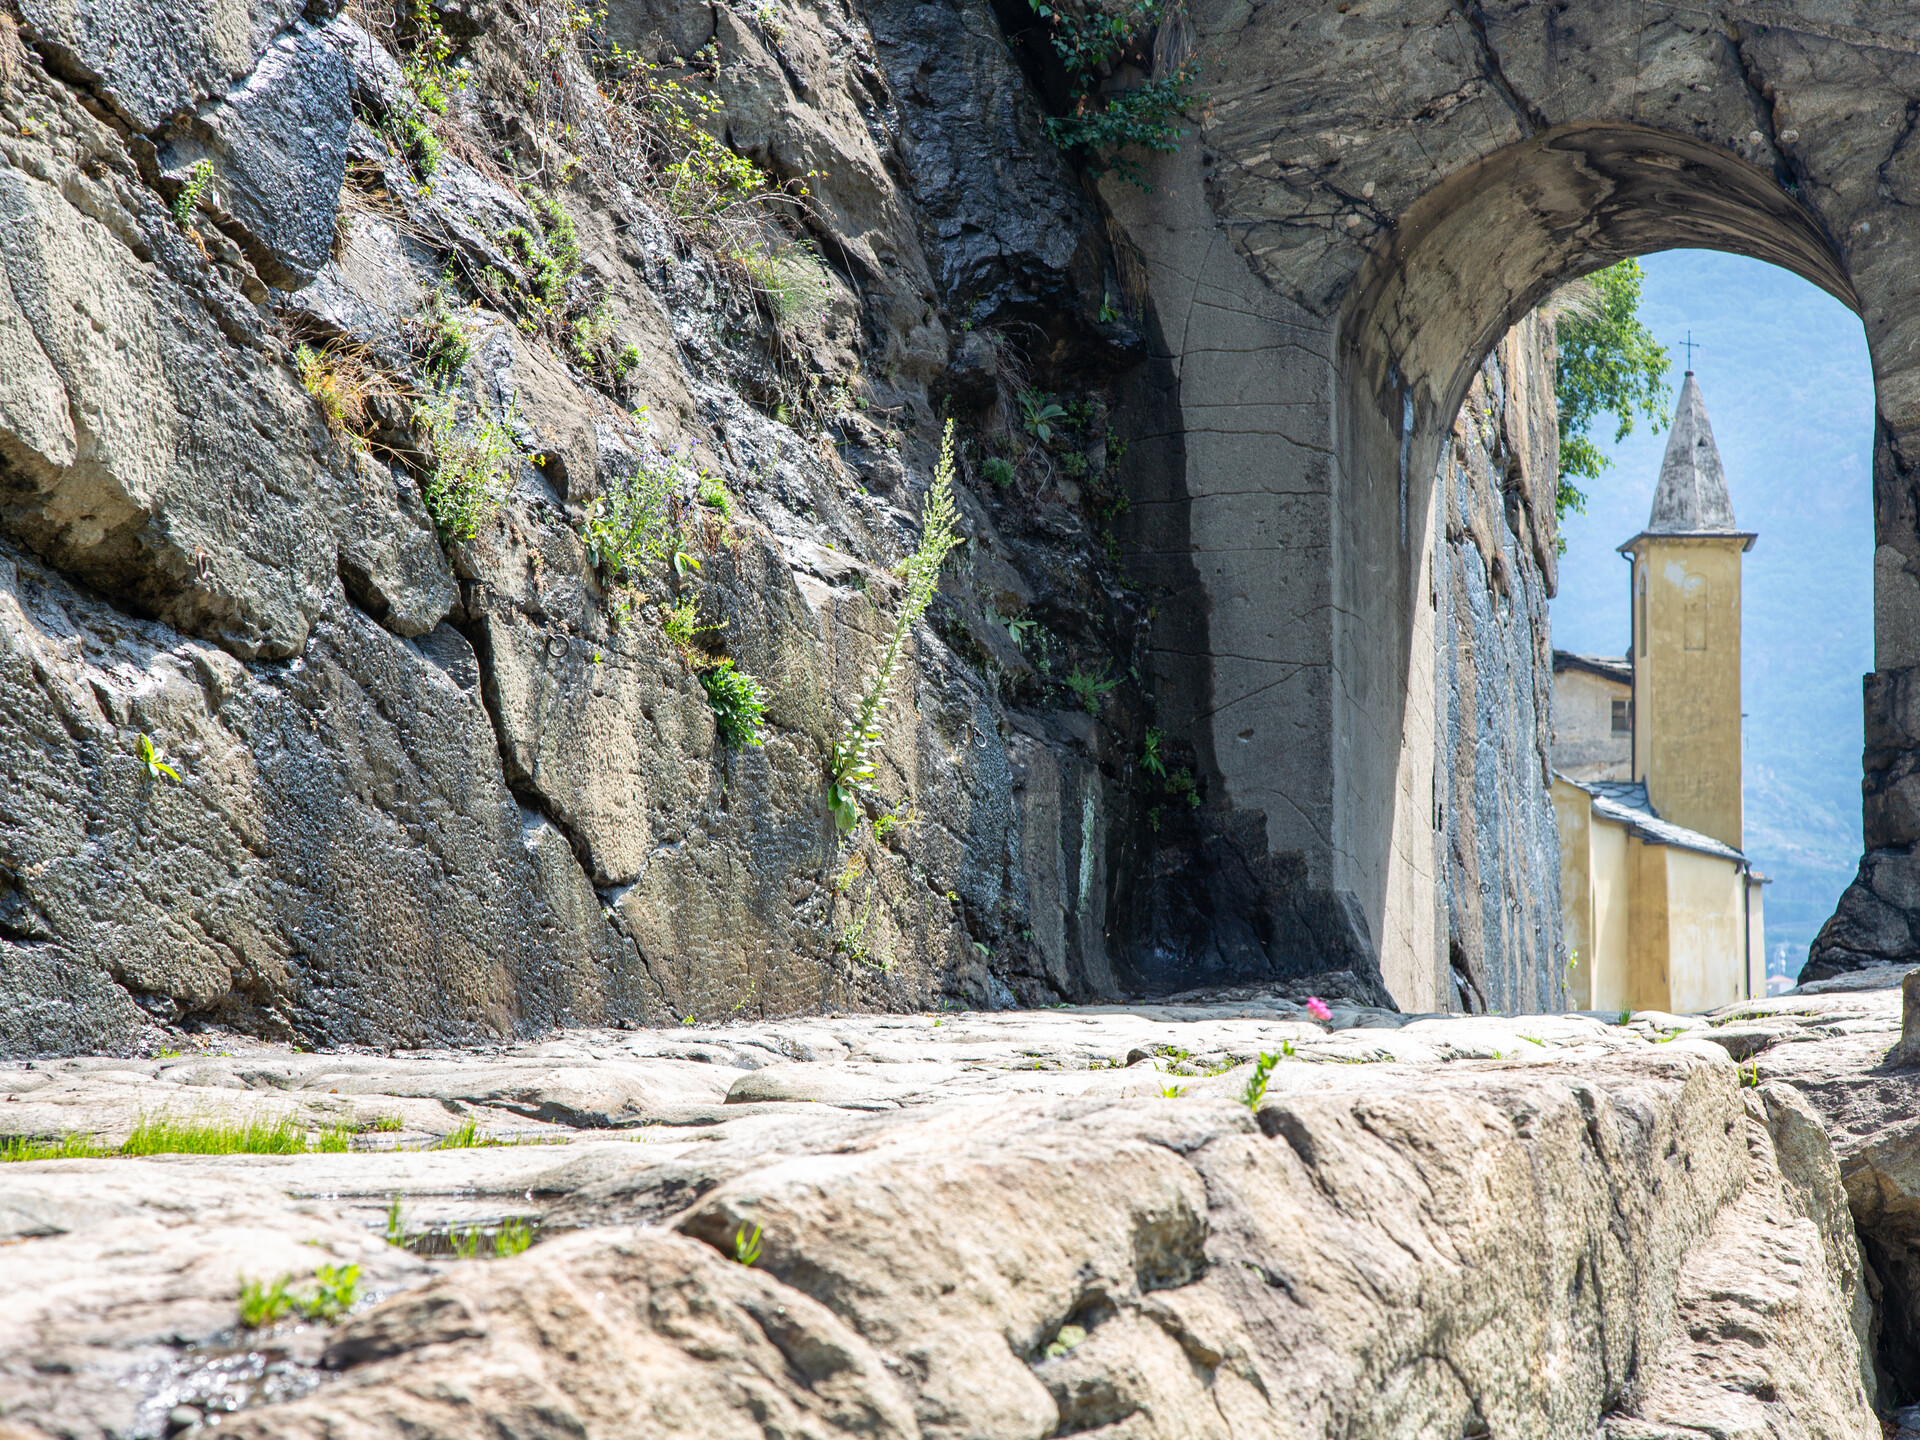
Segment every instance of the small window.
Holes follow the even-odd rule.
[[[1631,701],[1627,699],[1613,699],[1611,703],[1611,730],[1614,735],[1629,735],[1631,731]]]

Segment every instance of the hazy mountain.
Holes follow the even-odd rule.
[[[1699,345],[1693,363],[1723,460],[1737,519],[1760,534],[1744,568],[1745,799],[1747,851],[1774,882],[1766,894],[1770,951],[1787,945],[1791,973],[1852,874],[1860,852],[1861,677],[1872,665],[1871,455],[1874,407],[1871,371],[1860,322],[1848,308],[1805,281],[1763,263],[1706,251],[1676,251],[1647,257],[1642,319],[1672,354],[1674,389],[1685,366],[1681,343],[1689,329]],[[1639,422],[1628,439],[1613,444],[1610,431],[1595,436],[1616,462],[1592,488],[1587,515],[1570,517],[1552,617],[1555,646],[1580,652],[1625,653],[1629,620],[1626,563],[1614,550],[1644,526],[1666,437]]]

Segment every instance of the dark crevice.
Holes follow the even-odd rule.
[[[1477,0],[1451,0],[1453,10],[1465,22],[1476,43],[1481,74],[1500,96],[1515,117],[1524,138],[1531,138],[1536,131],[1550,128],[1551,122],[1543,111],[1520,93],[1507,78],[1488,34],[1484,12]]]
[[[480,679],[479,696],[495,735],[497,754],[504,783],[519,804],[537,814],[563,837],[596,894],[602,886],[589,846],[582,834],[556,810],[528,773],[514,760],[502,717],[490,633],[483,619],[468,618],[463,622],[449,618],[449,623],[464,636],[473,650]]]

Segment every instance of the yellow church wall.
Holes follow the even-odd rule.
[[[1625,867],[1629,893],[1629,946],[1625,1007],[1635,1009],[1669,1010],[1668,956],[1669,952],[1666,855],[1669,847],[1646,844],[1629,834]]]
[[[1592,927],[1588,1008],[1607,1011],[1632,1008],[1629,986],[1631,892],[1629,866],[1629,835],[1622,824],[1596,820],[1591,826],[1590,853],[1590,876]]]
[[[1747,917],[1746,996],[1763,997],[1767,994],[1766,984],[1763,884],[1747,880],[1748,910]]]
[[[1735,536],[1705,538],[1644,535],[1634,541],[1634,776],[1647,782],[1650,800],[1661,818],[1743,849],[1740,716],[1741,564],[1746,538]]]
[[[1744,999],[1750,961],[1743,920],[1746,877],[1734,861],[1673,846],[1645,848],[1664,851],[1667,887],[1667,1003],[1660,1007],[1679,1014],[1700,1012]]]

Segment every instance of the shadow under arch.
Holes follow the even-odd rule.
[[[1682,135],[1631,124],[1576,124],[1544,130],[1457,172],[1412,205],[1361,269],[1341,313],[1342,352],[1351,386],[1372,395],[1413,475],[1429,475],[1478,366],[1506,331],[1562,283],[1631,257],[1676,248],[1718,249],[1778,265],[1822,288],[1858,313],[1862,306],[1836,246],[1817,218],[1784,189],[1782,178],[1725,149]],[[1404,431],[1410,400],[1413,425],[1411,446]]]

